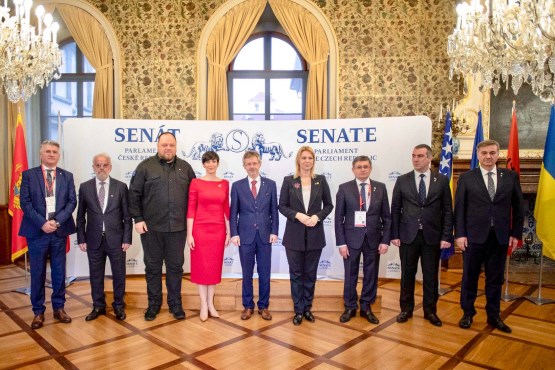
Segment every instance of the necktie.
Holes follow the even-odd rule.
[[[104,188],[105,182],[103,181],[101,182],[100,183],[100,188],[98,194],[98,198],[101,210],[102,208],[103,210],[105,198],[105,186]]]
[[[422,206],[425,202],[426,198],[426,186],[424,180],[425,174],[420,174],[419,191],[420,202]]]
[[[252,180],[251,183],[251,192],[254,198],[258,197],[257,196],[257,191],[256,186],[257,182],[256,180]]]
[[[360,184],[361,187],[360,194],[362,201],[362,211],[366,211],[367,210],[366,205],[366,195],[365,186],[368,184],[364,182]]]
[[[47,184],[47,197],[49,197],[53,196],[53,186],[52,169],[48,169],[46,170],[47,174],[46,178]]]
[[[488,177],[488,184],[487,186],[489,195],[492,202],[495,196],[495,187],[494,182],[492,177],[493,173],[494,172],[489,172],[487,173]]]

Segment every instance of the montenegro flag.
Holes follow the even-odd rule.
[[[28,169],[28,165],[24,132],[23,130],[21,114],[18,113],[15,136],[15,141],[11,179],[9,191],[9,206],[8,211],[12,218],[12,249],[11,260],[13,261],[27,252],[27,245],[26,238],[18,236],[18,233],[23,216],[23,212],[20,205],[20,189],[22,178],[22,172]]]
[[[541,170],[534,214],[536,221],[536,232],[543,244],[543,254],[551,259],[555,260],[555,228],[553,222],[555,219],[555,107],[552,103],[549,123],[544,151],[544,155]]]

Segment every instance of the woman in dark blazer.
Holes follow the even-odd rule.
[[[279,210],[287,219],[283,241],[289,265],[291,290],[295,313],[293,320],[294,325],[300,325],[304,317],[311,322],[316,321],[311,310],[319,261],[322,250],[326,246],[323,222],[333,209],[332,197],[325,176],[314,174],[315,154],[313,149],[309,146],[302,146],[298,151],[296,157],[296,167],[295,176],[285,176],[281,189],[279,203]]]

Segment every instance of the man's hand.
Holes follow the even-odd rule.
[[[83,243],[79,244],[79,247],[82,252],[86,252],[87,250],[87,245],[86,243]]]
[[[509,239],[509,243],[510,253],[512,254],[514,250],[518,247],[519,239],[516,238],[511,236]]]
[[[442,240],[440,244],[440,249],[446,249],[450,247],[451,247],[451,243],[446,241],[444,241]]]
[[[49,221],[45,222],[41,228],[45,233],[51,233],[56,231],[57,229],[54,219]]]
[[[143,234],[149,231],[148,230],[146,223],[143,221],[139,222],[134,224],[136,225],[134,226],[137,233],[142,234]]]
[[[468,245],[467,238],[465,237],[460,237],[455,240],[455,244],[461,251],[465,251]]]
[[[383,254],[387,253],[389,245],[387,244],[381,243],[378,248],[378,250],[379,254]]]
[[[124,252],[128,250],[131,246],[131,244],[127,243],[123,243],[122,245],[122,249]]]
[[[239,236],[235,236],[231,238],[231,243],[236,246],[240,246],[240,238]]]
[[[278,240],[278,236],[274,234],[271,234],[270,237],[270,241],[268,242],[272,243],[272,244],[277,242]]]
[[[347,246],[343,246],[339,248],[339,252],[341,256],[345,259],[350,255]]]
[[[400,239],[393,239],[392,241],[391,239],[391,244],[396,245],[394,246],[400,247],[401,241],[400,243]]]

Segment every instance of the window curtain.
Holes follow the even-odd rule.
[[[316,119],[327,119],[327,65],[329,54],[329,47],[325,33],[323,29],[315,17],[304,8],[290,0],[269,0],[270,5],[276,17],[287,33],[292,41],[308,64],[309,70],[307,85],[305,119],[309,120]]]
[[[229,115],[227,77],[226,73],[228,66],[243,46],[254,29],[266,5],[267,0],[246,0],[229,11],[217,24],[209,38],[207,46],[208,74],[207,115],[207,120],[229,120]]]
[[[68,5],[58,4],[56,7],[80,49],[96,71],[93,101],[93,107],[92,118],[113,118],[114,105],[113,102],[113,58],[108,39],[99,23],[89,14],[85,11],[73,6]]]

